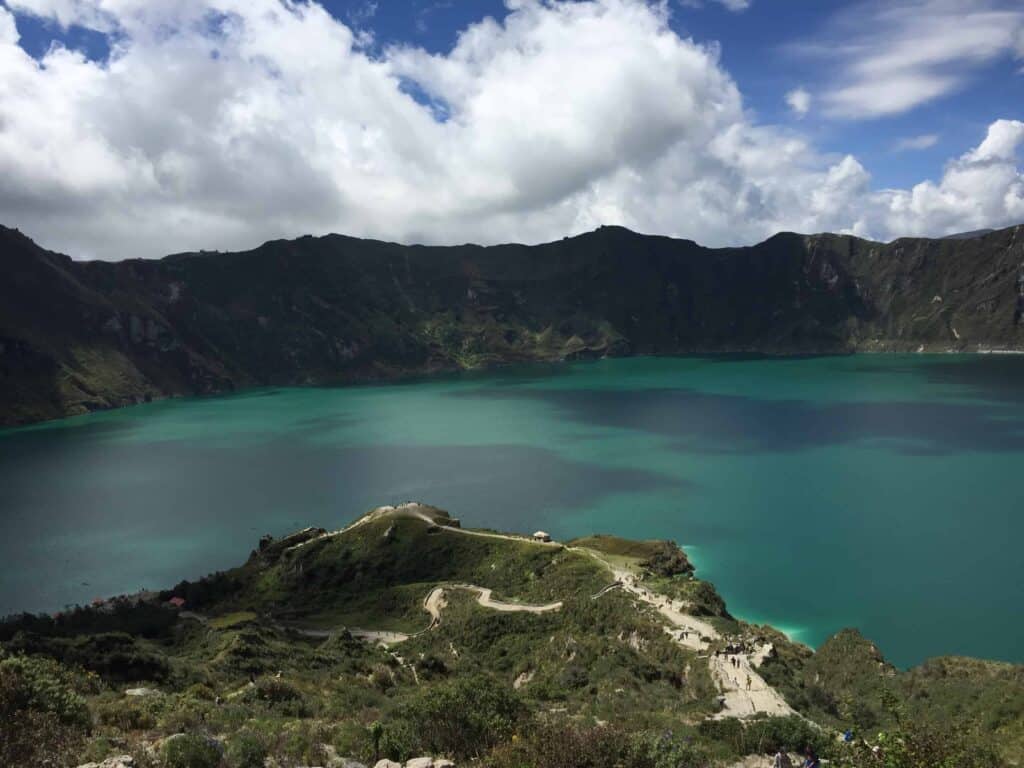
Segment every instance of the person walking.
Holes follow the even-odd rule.
[[[774,756],[772,768],[792,768],[792,762],[787,752],[780,748]]]
[[[807,746],[805,753],[805,759],[803,764],[803,768],[821,768],[821,764],[819,759],[816,754],[815,750],[810,746]]]
[[[749,691],[751,690],[751,686],[752,682],[751,676],[748,674],[746,677],[746,690]]]

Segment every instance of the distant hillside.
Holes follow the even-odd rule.
[[[22,616],[0,622],[0,723],[0,764],[71,766],[127,754],[135,766],[230,768],[321,766],[356,768],[389,758],[408,768],[441,768],[447,760],[493,768],[767,768],[776,749],[798,752],[811,744],[837,768],[875,766],[875,745],[890,768],[994,768],[1019,764],[1024,755],[1024,667],[962,658],[936,659],[904,673],[891,667],[876,647],[851,629],[840,632],[815,653],[775,630],[734,620],[711,584],[698,580],[684,552],[670,542],[635,542],[601,535],[564,543],[467,528],[440,509],[413,503],[374,510],[338,532],[310,528],[280,539],[264,537],[244,565],[166,590],[116,598],[52,617]],[[857,737],[851,744],[837,740],[848,729]]]
[[[757,352],[770,354],[1002,349],[1024,350],[1024,328],[1013,325],[1016,275],[1024,257],[1021,226],[969,239],[902,239],[886,245],[846,236],[781,234],[750,248],[706,249],[690,241],[641,235],[616,227],[542,245],[424,247],[332,236],[270,242],[250,252],[181,254],[154,261],[80,262],[42,249],[15,230],[0,228],[0,425],[18,424],[182,394],[223,392],[256,385],[349,382],[523,361],[638,354]]]

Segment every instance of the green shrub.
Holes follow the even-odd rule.
[[[526,714],[526,708],[520,699],[504,685],[486,677],[475,677],[452,683],[441,684],[429,690],[420,692],[414,699],[400,708],[395,719],[386,726],[386,737],[397,747],[437,755],[451,755],[458,759],[480,757],[497,744],[510,738]],[[393,759],[405,758],[409,755],[392,752]]]
[[[46,759],[54,765],[66,765],[72,760],[91,724],[90,714],[84,700],[73,690],[71,676],[53,660],[15,655],[0,660],[0,765],[38,765]]]
[[[382,664],[376,666],[371,673],[370,678],[371,685],[377,690],[384,693],[395,685],[395,676],[393,670]]]
[[[9,643],[9,648],[28,654],[44,655],[68,665],[83,667],[96,673],[107,679],[123,682],[144,681],[165,681],[171,673],[167,658],[161,653],[150,649],[123,631],[91,635],[82,635],[74,638],[39,636],[21,632]]]
[[[580,689],[587,685],[589,681],[587,673],[585,669],[578,665],[569,665],[563,669],[558,678],[560,685],[568,689]]]
[[[315,721],[301,720],[288,723],[280,736],[274,755],[280,763],[287,765],[311,765],[316,766],[324,764],[328,757],[325,745],[331,742],[332,733],[323,723]]]
[[[219,768],[222,757],[222,751],[218,743],[200,734],[178,734],[166,740],[163,749],[164,768]]]
[[[836,746],[832,764],[838,768],[859,768],[866,765],[880,765],[886,768],[1001,768],[1007,765],[995,752],[990,744],[979,735],[976,725],[972,723],[958,723],[950,727],[938,727],[915,723],[897,726],[889,731],[878,734],[872,746],[861,740]]]
[[[527,728],[523,737],[497,747],[487,759],[488,768],[627,768],[702,768],[708,764],[706,753],[669,733],[658,736],[632,733],[621,728],[600,726],[581,727],[572,723],[561,721]]]
[[[335,727],[332,743],[338,753],[356,758],[362,757],[368,760],[374,756],[374,736],[376,732],[372,723],[369,728],[358,722],[351,720],[347,720],[340,723]]]
[[[51,713],[65,724],[88,728],[91,722],[88,708],[83,698],[74,691],[74,681],[68,671],[52,660],[38,657],[13,656],[0,660],[0,674],[8,685],[6,689],[8,694],[14,697],[13,701],[28,709]]]
[[[425,655],[415,663],[415,667],[419,675],[425,679],[430,680],[440,678],[446,676],[449,670],[444,660],[431,653]]]
[[[758,754],[770,754],[780,749],[802,752],[809,745],[819,752],[827,751],[832,742],[828,735],[799,716],[761,718],[745,722],[732,718],[704,721],[698,727],[698,733],[705,740],[725,746],[734,755]]]
[[[269,753],[267,739],[255,731],[248,729],[243,729],[238,732],[229,740],[227,750],[228,762],[232,768],[262,768]]]
[[[160,719],[160,726],[163,731],[173,733],[191,731],[201,728],[205,726],[210,705],[206,702],[202,702],[186,698],[180,698],[166,707]]]
[[[100,724],[126,731],[135,731],[153,729],[156,725],[156,718],[153,708],[142,702],[129,699],[121,699],[114,701],[104,702],[96,705],[96,716]]]
[[[744,749],[747,754],[759,753],[764,754],[772,754],[781,749],[792,752],[802,752],[808,745],[820,753],[828,749],[832,742],[828,735],[820,729],[816,728],[804,719],[796,716],[788,717],[772,717],[748,722],[744,732]]]
[[[194,699],[202,701],[214,701],[217,695],[211,687],[203,683],[195,683],[185,691],[185,695]]]
[[[296,701],[302,698],[301,692],[292,684],[282,679],[276,678],[262,678],[255,683],[255,698],[273,703]]]
[[[727,746],[732,754],[745,754],[745,743],[743,722],[734,718],[725,718],[718,720],[704,720],[698,727],[698,732],[702,739]]]

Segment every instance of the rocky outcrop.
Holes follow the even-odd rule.
[[[128,697],[139,698],[157,696],[161,695],[160,690],[143,687],[134,688],[126,689],[124,693]]]
[[[966,239],[901,239],[885,245],[848,236],[780,234],[749,248],[707,249],[690,241],[640,235],[615,226],[545,245],[421,247],[335,236],[271,242],[249,252],[184,254],[151,261],[81,262],[41,249],[21,233],[0,227],[0,425],[18,424],[182,394],[224,392],[260,384],[336,383],[535,360],[563,360],[612,355],[741,352],[776,354],[870,351],[1024,350],[1024,323],[1014,323],[1017,278],[1024,261],[1024,226]]]

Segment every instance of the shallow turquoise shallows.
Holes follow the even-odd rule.
[[[324,389],[269,389],[231,397],[170,401],[0,433],[0,613],[49,610],[101,596],[167,585],[242,562],[260,535],[312,525],[336,528],[373,506],[413,499],[445,507],[469,525],[530,532],[541,527],[561,539],[599,531],[637,538],[672,538],[685,545],[704,577],[716,583],[735,615],[772,624],[813,645],[843,626],[859,626],[894,662],[905,666],[939,654],[965,654],[1024,662],[1024,359],[1017,357],[857,356],[807,359],[643,358],[512,369],[396,385]]]

